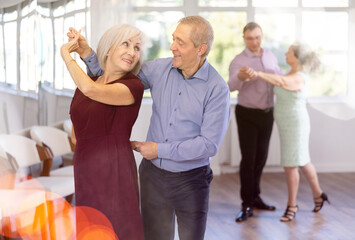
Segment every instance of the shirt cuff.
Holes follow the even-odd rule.
[[[172,144],[168,143],[158,143],[158,150],[156,151],[158,151],[157,155],[158,153],[158,158],[161,158],[170,159],[170,145]]]
[[[95,51],[91,50],[91,52],[88,57],[87,57],[84,59],[82,59],[86,64],[91,62],[92,60],[96,58],[96,54]]]

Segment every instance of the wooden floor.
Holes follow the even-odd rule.
[[[254,210],[254,216],[249,218],[246,222],[240,223],[235,223],[235,218],[240,209],[241,200],[239,195],[240,183],[238,174],[226,174],[219,176],[215,176],[211,184],[210,205],[205,240],[234,240],[238,239],[247,240],[263,240],[286,239],[295,240],[299,239],[346,240],[355,239],[355,173],[320,173],[319,176],[321,187],[328,195],[331,205],[326,203],[322,210],[318,213],[313,213],[312,210],[314,206],[311,191],[308,184],[302,174],[297,201],[298,199],[299,210],[294,221],[287,223],[280,222],[279,219],[285,210],[287,199],[287,191],[284,173],[264,173],[262,177],[262,182],[261,186],[262,192],[261,196],[265,202],[276,206],[276,211],[266,211]]]

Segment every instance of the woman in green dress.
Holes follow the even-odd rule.
[[[306,100],[309,83],[309,78],[308,74],[318,69],[320,62],[315,52],[312,51],[309,46],[303,43],[295,43],[289,47],[286,57],[286,62],[292,67],[288,74],[283,76],[264,72],[257,72],[245,66],[242,70],[250,76],[247,80],[258,78],[275,85],[274,90],[276,97],[276,101],[274,109],[274,117],[280,134],[281,156],[281,164],[284,168],[286,176],[288,189],[288,201],[286,211],[279,221],[286,222],[294,220],[298,208],[296,201],[300,178],[298,168],[301,169],[311,187],[315,204],[313,211],[318,212],[323,206],[324,201],[328,201],[327,195],[321,190],[314,165],[310,162],[309,147],[310,125],[309,117],[306,106]]]

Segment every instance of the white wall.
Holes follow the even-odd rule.
[[[355,117],[344,120],[337,118],[326,113],[326,111],[320,111],[308,104],[308,111],[310,115],[311,126],[310,145],[310,149],[311,159],[315,166],[318,172],[355,172]],[[238,142],[237,129],[234,113],[235,104],[231,105],[231,119],[229,127],[223,142],[217,154],[212,160],[211,164],[216,174],[224,172],[238,171],[240,161],[239,140]],[[145,139],[148,129],[151,113],[151,100],[146,100],[142,105],[136,124],[134,126],[131,139],[140,141]],[[282,171],[280,164],[280,148],[278,131],[275,123],[270,144],[269,154],[265,171]],[[317,105],[323,105],[322,109],[341,108],[342,103],[323,103]],[[140,154],[135,153],[137,162],[140,162],[141,158]]]
[[[29,126],[34,125],[38,123],[38,104],[37,100],[35,96],[25,95],[19,95],[15,92],[8,92],[0,90],[0,133],[10,133]]]
[[[69,108],[72,96],[68,95],[59,95],[53,92],[42,91],[40,104],[39,104],[37,95],[32,95],[20,94],[15,91],[0,89],[0,134],[5,133],[13,133],[35,125],[49,125],[69,118]]]
[[[340,109],[346,111],[346,104],[338,103],[318,103],[316,108],[308,105],[311,123],[310,150],[312,161],[319,172],[340,172],[355,171],[355,115],[344,114],[342,119],[330,111],[331,114],[326,113],[325,109]],[[38,104],[37,99],[31,97],[15,95],[10,93],[0,92],[0,133],[12,133],[31,126],[40,124],[38,120]],[[230,125],[223,142],[217,154],[213,159],[211,164],[216,175],[222,172],[233,172],[238,171],[240,159],[239,145],[234,113],[235,104],[232,104]],[[42,104],[43,108],[45,125],[49,125],[62,120],[69,118],[69,109],[71,100],[71,96],[67,96],[57,95],[52,92],[44,91],[41,98],[45,98]],[[150,121],[150,117],[152,112],[150,99],[144,99],[138,118],[132,130],[131,140],[145,141]],[[269,155],[265,171],[283,171],[279,164],[280,160],[280,147],[278,133],[276,125],[274,125],[270,146]],[[134,153],[138,164],[142,158],[139,153]],[[355,112],[351,108],[350,111]]]

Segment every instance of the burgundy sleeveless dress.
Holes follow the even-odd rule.
[[[126,85],[130,90],[135,100],[134,104],[127,106],[116,106],[104,104],[91,99],[87,97],[78,89],[76,89],[70,108],[70,113],[77,141],[74,160],[75,194],[75,201],[77,206],[86,206],[94,208],[98,210],[104,214],[112,224],[114,230],[120,240],[137,240],[144,239],[142,224],[139,207],[139,197],[138,188],[137,169],[130,143],[130,137],[132,128],[137,118],[143,94],[144,88],[139,78],[132,74],[128,74],[121,78],[110,83],[121,83]]]

